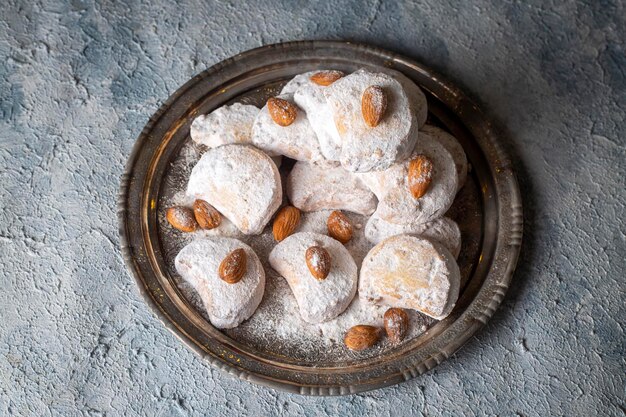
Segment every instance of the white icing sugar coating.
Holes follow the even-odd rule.
[[[389,237],[405,234],[426,238],[439,243],[448,249],[453,255],[455,259],[458,258],[461,248],[461,233],[457,223],[447,217],[442,217],[427,223],[409,223],[401,225],[387,222],[374,213],[369,219],[366,224],[364,232],[366,237],[371,243],[376,244]]]
[[[416,224],[429,222],[444,215],[453,203],[458,183],[455,164],[453,159],[449,152],[439,143],[426,134],[422,134],[409,159],[395,164],[385,170],[358,174],[359,178],[372,190],[379,200],[377,215],[382,219],[388,222],[403,225],[410,223]],[[425,194],[420,199],[415,199],[410,191],[408,183],[408,168],[410,160],[419,154],[423,154],[429,158],[433,166],[432,180]]]
[[[288,283],[296,299],[302,319],[310,323],[321,323],[335,318],[347,308],[356,293],[357,285],[357,266],[347,249],[339,242],[325,235],[314,233],[297,233],[288,237],[276,245],[269,255],[270,264]],[[313,246],[321,246],[329,253],[331,260],[331,269],[325,280],[317,280],[310,272],[306,264],[305,256],[306,250]]]
[[[296,104],[305,111],[312,128],[316,134],[319,142],[321,152],[327,160],[338,161],[341,155],[341,139],[333,121],[333,114],[324,95],[324,90],[329,87],[319,85],[310,80],[311,76],[320,71],[312,71],[296,76],[292,85],[286,85],[290,87],[297,86],[293,96]]]
[[[420,88],[411,80],[403,74],[397,71],[389,69],[385,69],[382,71],[391,76],[399,82],[405,90],[409,99],[410,104],[415,112],[418,129],[425,125],[428,114],[428,109],[426,96]]]
[[[312,162],[324,160],[317,137],[311,126],[303,109],[297,108],[297,116],[293,123],[288,126],[279,126],[271,117],[266,103],[258,114],[252,129],[252,141],[255,146],[272,156],[277,155],[282,155],[296,160]],[[292,94],[282,94],[277,97],[294,103]]]
[[[282,200],[282,188],[279,172],[273,161],[263,152],[251,146],[239,145],[227,145],[208,150],[201,158],[193,169],[188,182],[187,191],[188,196],[205,200],[233,223],[245,234],[260,234],[263,229],[279,206]]]
[[[316,71],[309,72],[297,75],[287,82],[283,87],[280,92],[281,96],[285,95],[289,96],[293,96],[295,93],[301,86],[310,82],[310,75],[314,74]]]
[[[195,118],[190,128],[190,134],[193,141],[211,148],[233,143],[246,144],[251,143],[252,131],[253,124],[259,111],[258,107],[236,103],[235,104],[223,106],[206,115],[201,115]]]
[[[441,245],[426,239],[405,235],[400,235],[386,239],[374,247],[365,258],[361,267],[359,290],[359,299],[375,304],[416,310],[436,319],[445,318],[452,310],[459,295],[460,277],[459,268],[451,253]]]
[[[323,91],[333,114],[335,125],[341,139],[342,147],[340,161],[345,169],[355,172],[365,172],[386,169],[396,162],[402,161],[407,158],[414,146],[418,136],[416,115],[405,90],[401,84],[389,75],[381,73],[374,73],[361,69],[336,81]],[[375,127],[369,127],[364,121],[361,108],[362,95],[366,88],[375,85],[384,89],[387,99],[387,109],[380,123]]]
[[[189,282],[201,297],[211,323],[218,328],[232,328],[237,326],[252,315],[262,300],[265,287],[265,273],[259,258],[249,246],[235,239],[214,237],[209,239],[198,239],[186,245],[178,254],[175,259],[175,266],[177,271],[185,281]],[[234,284],[227,283],[218,276],[218,268],[223,259],[232,251],[240,248],[244,249],[247,256],[246,271],[241,280]]]
[[[421,132],[425,133],[445,147],[454,159],[455,164],[458,177],[458,184],[457,191],[462,188],[466,181],[468,170],[468,164],[467,157],[461,145],[454,136],[440,128],[432,125],[426,125],[421,128]]]
[[[288,176],[286,190],[289,199],[294,206],[306,212],[329,209],[334,210],[344,210],[360,214],[369,215],[376,209],[377,201],[375,196],[362,182],[356,175],[333,163],[313,164],[302,162],[297,162]]]

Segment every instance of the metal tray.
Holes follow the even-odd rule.
[[[219,63],[196,76],[175,92],[150,119],[136,142],[121,180],[118,209],[122,253],[127,266],[136,280],[141,293],[166,327],[213,365],[244,380],[291,392],[312,395],[344,395],[392,385],[415,377],[431,369],[459,349],[492,315],[501,302],[509,286],[518,257],[522,236],[522,211],[520,194],[510,161],[500,145],[497,133],[478,107],[457,88],[429,69],[409,59],[382,49],[346,42],[322,41],[306,41],[270,45],[243,53]],[[438,124],[453,133],[464,147],[472,168],[467,184],[459,194],[450,214],[459,224],[463,237],[463,247],[459,260],[463,277],[460,298],[452,314],[442,321],[429,323],[428,331],[397,347],[388,347],[370,354],[332,358],[320,356],[318,360],[266,346],[252,343],[236,332],[216,330],[179,288],[171,266],[171,258],[176,253],[166,239],[160,223],[163,209],[163,199],[175,191],[174,178],[185,175],[184,170],[176,168],[183,146],[189,146],[189,127],[194,118],[227,103],[238,101],[260,105],[289,79],[299,73],[321,68],[333,68],[350,72],[362,67],[375,69],[390,68],[402,72],[420,86],[428,96],[430,122]]]

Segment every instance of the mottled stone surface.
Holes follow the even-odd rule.
[[[149,415],[155,416],[400,415],[621,416],[625,410],[625,299],[626,109],[625,2],[495,1],[458,2],[434,0],[412,4],[387,1],[276,1],[254,2],[148,1],[106,2],[5,0],[0,17],[0,416]],[[492,321],[456,355],[423,377],[395,387],[342,398],[311,398],[281,393],[242,382],[209,367],[162,326],[141,299],[120,258],[115,202],[119,178],[132,145],[148,118],[177,87],[208,66],[239,52],[271,42],[304,39],[350,39],[392,49],[424,62],[448,76],[476,98],[505,131],[523,191],[526,217],[523,251],[512,289]]]

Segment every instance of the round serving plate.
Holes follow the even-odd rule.
[[[243,53],[217,64],[193,78],[172,95],[150,119],[135,144],[121,182],[118,204],[122,253],[128,268],[136,280],[141,293],[166,327],[213,365],[244,380],[283,390],[310,395],[342,395],[384,387],[413,378],[431,369],[459,349],[492,316],[508,289],[518,257],[522,235],[522,213],[520,193],[509,159],[499,144],[499,139],[491,124],[475,104],[457,88],[426,67],[402,56],[378,48],[346,42],[322,41],[306,41],[270,45]],[[449,214],[459,224],[463,238],[463,247],[458,261],[462,272],[461,294],[454,310],[445,320],[429,322],[427,330],[406,343],[367,354],[346,356],[302,355],[298,350],[271,345],[271,334],[266,345],[247,338],[245,332],[223,331],[214,328],[179,286],[179,280],[172,268],[172,258],[177,249],[167,240],[162,221],[163,204],[183,184],[189,169],[179,166],[190,143],[189,127],[195,117],[232,102],[243,102],[261,106],[268,97],[277,94],[283,84],[297,74],[317,69],[330,68],[351,72],[363,67],[378,70],[393,69],[406,75],[422,88],[428,97],[430,123],[437,124],[454,134],[464,147],[472,168],[467,183],[458,196]]]

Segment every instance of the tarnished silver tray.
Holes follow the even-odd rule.
[[[522,209],[519,191],[509,158],[500,146],[497,133],[478,107],[457,88],[424,66],[404,57],[378,48],[345,42],[307,41],[271,45],[249,51],[219,63],[193,78],[172,95],[150,119],[136,142],[121,181],[118,206],[122,254],[129,270],[136,280],[141,293],[166,327],[213,365],[242,379],[274,388],[308,395],[342,395],[383,387],[413,378],[431,369],[456,351],[492,316],[508,289],[518,257],[522,235]],[[227,103],[242,102],[261,105],[295,74],[322,68],[332,68],[350,72],[362,67],[394,69],[403,73],[419,85],[428,96],[430,122],[440,125],[454,134],[464,147],[472,168],[467,184],[459,194],[449,214],[459,223],[464,238],[459,263],[463,278],[460,298],[452,314],[444,320],[425,322],[427,331],[399,346],[385,346],[368,354],[355,355],[301,354],[297,347],[281,346],[271,343],[271,335],[259,343],[240,331],[220,331],[212,327],[204,315],[181,289],[171,265],[177,246],[168,240],[162,221],[163,206],[188,174],[182,161],[190,145],[189,127],[194,118]]]

